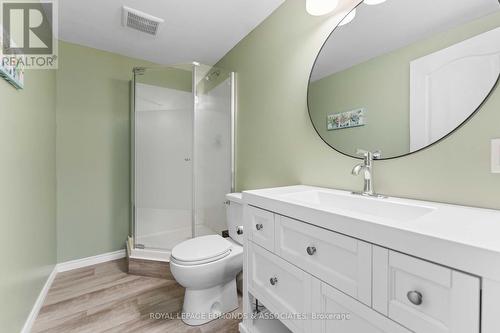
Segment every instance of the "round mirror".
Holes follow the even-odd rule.
[[[310,118],[317,132],[326,143],[336,150],[346,155],[357,157],[356,150],[381,151],[381,159],[395,158],[421,150],[439,141],[458,128],[479,110],[496,86],[500,73],[500,6],[498,0],[366,0],[358,5],[331,34],[324,44],[313,66],[308,89],[308,103]]]

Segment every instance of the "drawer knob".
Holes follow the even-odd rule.
[[[407,293],[407,297],[410,302],[415,305],[421,305],[423,300],[423,296],[420,292],[416,291],[410,291]]]
[[[263,229],[263,224],[256,224],[256,229],[259,230]]]
[[[277,277],[274,277],[270,278],[270,284],[274,286],[275,285],[279,282],[278,281]]]
[[[315,254],[316,252],[316,248],[313,246],[308,246],[306,249],[307,253],[311,256]]]

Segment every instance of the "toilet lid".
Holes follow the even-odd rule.
[[[226,255],[230,252],[232,244],[228,241],[219,235],[209,235],[194,238],[183,242],[173,248],[171,255],[174,259],[185,262],[196,262],[205,261],[209,259],[222,257]]]

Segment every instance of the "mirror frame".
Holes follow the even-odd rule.
[[[307,87],[307,107],[309,119],[314,130],[324,143],[334,150],[343,155],[351,158],[360,159],[364,157],[351,155],[338,149],[324,139],[320,134],[314,123],[311,115],[310,98],[310,85],[313,72],[319,57],[325,46],[329,40],[338,28],[340,23],[346,17],[353,11],[364,3],[362,0],[351,9],[339,22],[328,35],[325,41],[323,42],[321,47],[316,56],[310,72]],[[499,74],[493,86],[485,98],[473,112],[462,122],[459,125],[442,137],[428,145],[417,150],[406,153],[401,155],[389,157],[383,157],[376,159],[378,161],[390,160],[404,157],[423,151],[443,141],[456,132],[475,116],[487,102],[500,84],[500,74]],[[499,7],[500,11],[500,0],[497,0]],[[363,149],[363,147],[358,147],[358,149]],[[381,155],[383,156],[383,150]]]

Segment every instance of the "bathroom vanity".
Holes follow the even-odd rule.
[[[500,211],[396,198],[372,198],[355,195],[350,192],[301,185],[244,192],[244,297],[243,307],[246,317],[240,325],[240,332],[331,332],[354,333],[366,332],[469,333],[497,333],[500,327],[500,313],[498,303],[500,296]],[[277,314],[274,320],[267,320],[268,312]]]

